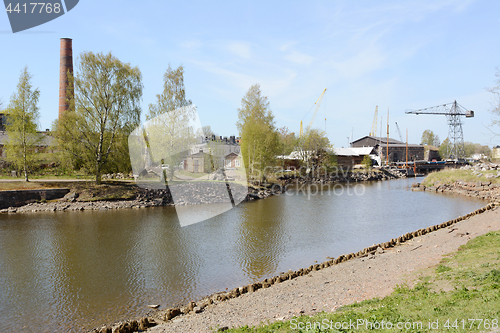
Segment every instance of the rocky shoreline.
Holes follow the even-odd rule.
[[[331,175],[323,176],[319,177],[315,176],[308,177],[304,176],[283,176],[278,179],[286,183],[297,182],[300,184],[311,183],[325,183],[323,184],[342,182],[340,183],[349,182],[378,181],[388,180],[401,178],[405,178],[406,174],[396,169],[388,169],[382,168],[377,171],[371,170],[367,172],[362,171],[356,172],[352,172],[352,171],[344,173],[342,171],[336,172]]]
[[[139,209],[153,207],[170,206],[174,206],[174,201],[170,192],[168,189],[139,189],[137,194],[134,199],[128,200],[114,200],[78,201],[78,193],[70,192],[63,198],[46,202],[32,202],[19,207],[11,207],[0,210],[0,213],[16,213],[70,211],[106,210],[123,209]],[[248,192],[242,201],[250,201],[267,198],[267,197],[281,194],[285,189],[285,187],[268,185],[269,186],[248,186]],[[201,195],[192,195],[200,190],[195,188],[190,188],[191,193],[180,199],[175,201],[175,205],[181,205],[211,203],[221,202],[222,198],[212,197],[205,201]]]
[[[139,188],[134,198],[127,200],[111,200],[79,201],[77,192],[71,192],[59,199],[42,202],[30,202],[21,206],[1,209],[0,213],[21,213],[78,211],[126,209],[137,209],[166,206],[174,206],[172,195],[168,189],[153,189]],[[238,185],[231,185],[234,195],[242,194],[245,198],[239,198],[238,202],[263,199],[284,193],[288,184],[324,184],[340,182],[380,181],[401,178],[406,176],[397,170],[383,170],[379,172],[351,172],[341,175],[320,178],[296,177],[281,177],[278,183],[272,184],[250,185],[247,191],[235,190]],[[185,195],[176,198],[175,205],[185,205],[223,202],[224,198],[212,195],[216,191],[207,187],[206,183],[191,183],[185,185]],[[221,186],[226,186],[224,182],[214,184]]]
[[[474,182],[457,181],[450,184],[435,184],[432,186],[427,186],[417,183],[412,184],[412,191],[425,191],[443,193],[450,193],[473,197],[485,200],[492,202],[500,201],[500,187],[496,184],[489,182],[484,182],[480,181]]]

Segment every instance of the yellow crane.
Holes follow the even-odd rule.
[[[372,126],[371,133],[370,131],[369,136],[375,137],[376,135],[377,128],[378,112],[378,104],[376,107],[373,121]]]
[[[316,108],[313,115],[311,120],[307,128],[306,129],[306,133],[308,133],[311,128],[316,116],[323,98],[327,88],[325,88],[323,92],[321,94],[316,102],[315,101]],[[300,126],[299,138],[302,138],[304,134],[303,129],[303,123],[301,119]]]

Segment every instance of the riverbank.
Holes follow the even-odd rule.
[[[369,298],[385,296],[391,292],[395,285],[402,282],[406,273],[439,262],[440,256],[453,250],[471,238],[488,231],[500,229],[500,216],[496,211],[496,204],[490,204],[483,208],[459,218],[403,235],[384,243],[378,244],[355,253],[348,254],[293,272],[282,273],[278,276],[225,292],[216,293],[197,302],[192,302],[181,308],[173,308],[156,312],[152,316],[160,326],[151,331],[156,332],[210,332],[212,328],[234,327],[245,325],[256,325],[263,321],[285,320],[303,314],[312,314],[322,311],[332,311],[343,305]],[[495,209],[492,215],[485,212]]]
[[[473,166],[468,165],[457,169],[444,170],[432,173],[427,176],[422,183],[415,183],[411,186],[413,191],[426,191],[442,193],[449,193],[462,195],[470,197],[474,197],[492,202],[500,201],[500,165],[489,163],[480,163]]]
[[[92,181],[74,180],[57,181],[39,180],[28,183],[16,181],[12,182],[0,181],[0,191],[41,191],[49,189],[67,188],[69,192],[63,197],[51,200],[45,200],[43,193],[38,200],[33,199],[27,200],[23,203],[0,208],[0,213],[23,213],[69,211],[103,210],[126,209],[136,209],[174,205],[174,201],[168,188],[146,188],[138,186],[135,182],[114,177],[110,177],[100,185],[95,185]],[[234,196],[245,195],[236,201],[253,201],[284,193],[288,184],[322,183],[320,184],[335,183],[390,180],[405,177],[397,170],[371,170],[366,172],[360,171],[340,173],[327,177],[297,177],[293,176],[280,178],[278,183],[260,184],[249,185],[247,190],[235,183],[230,185]],[[214,186],[225,186],[225,182],[190,182],[179,185],[186,187],[179,192],[185,193],[180,197],[176,198],[175,205],[181,205],[211,203],[219,203],[227,200],[226,189],[213,189]]]
[[[70,182],[50,182],[46,181],[36,183],[32,185],[34,191],[52,190],[58,188],[68,188],[68,193],[64,197],[52,200],[28,200],[22,205],[0,209],[0,213],[17,213],[63,211],[106,210],[133,208],[137,209],[150,207],[173,206],[174,201],[168,189],[143,188],[132,182],[109,181],[99,185],[84,181]],[[227,199],[225,182],[215,182],[211,183],[205,182],[180,184],[176,187],[183,187],[180,192],[186,193],[175,199],[175,205],[181,205],[211,203],[217,203]],[[250,201],[261,199],[280,194],[285,190],[285,186],[273,186],[273,184],[263,186],[251,185],[246,189],[240,185],[235,184],[231,186],[234,193],[245,195],[239,200]],[[5,188],[17,188],[14,184],[3,182],[1,185]],[[23,186],[19,193],[31,190]],[[12,190],[7,193],[15,193],[16,190]]]

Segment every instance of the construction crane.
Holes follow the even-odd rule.
[[[318,111],[323,98],[325,93],[327,89],[325,88],[316,102],[315,101],[316,108],[314,112],[311,120],[307,128],[306,127],[306,132],[307,134],[310,130],[314,121]],[[301,119],[300,126],[299,138],[303,137],[304,133],[303,132],[303,124]]]
[[[377,105],[375,110],[374,117],[372,125],[371,133],[370,131],[369,136],[375,137],[376,135],[377,128],[378,112],[378,105]]]
[[[447,151],[449,157],[453,159],[462,159],[464,156],[464,144],[462,122],[460,117],[464,116],[468,118],[474,117],[474,111],[469,110],[458,104],[455,99],[455,102],[417,110],[407,111],[404,113],[409,114],[415,114],[417,115],[422,114],[445,115],[447,119],[449,127],[449,133],[448,138],[450,141]]]
[[[395,122],[396,126],[399,136],[401,142],[404,142],[402,138],[402,136],[398,125],[397,122]]]

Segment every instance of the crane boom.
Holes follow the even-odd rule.
[[[317,101],[315,102],[316,108],[312,117],[311,121],[308,126],[306,130],[306,133],[310,131],[311,128],[316,116],[323,98],[325,93],[327,89],[325,88],[323,92],[321,94]]]
[[[397,122],[395,122],[397,129],[400,139],[401,142],[403,142],[402,136],[398,125]]]
[[[405,111],[406,114],[424,114],[445,115],[455,115],[466,116],[467,118],[474,117],[474,111],[468,110],[459,104],[455,100],[453,103],[449,103],[432,107],[409,111]]]
[[[444,115],[447,117],[449,128],[449,133],[448,137],[451,142],[448,146],[448,150],[447,152],[450,158],[459,159],[464,158],[464,143],[461,116],[468,118],[474,117],[474,111],[469,110],[458,104],[456,100],[452,103],[449,103],[427,108],[409,111],[404,112],[407,114],[414,114],[418,115],[421,114]]]

